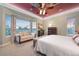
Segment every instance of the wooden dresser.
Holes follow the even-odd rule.
[[[57,28],[55,27],[48,27],[48,35],[57,35]]]

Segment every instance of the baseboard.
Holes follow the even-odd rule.
[[[29,39],[31,40],[27,40],[19,42],[19,44],[20,44],[31,41],[34,39]]]
[[[9,41],[8,43],[2,44],[1,43],[0,48],[6,46],[10,44]]]

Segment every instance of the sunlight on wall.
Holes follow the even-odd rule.
[[[55,27],[55,23],[51,21],[49,21],[47,26],[50,27]]]

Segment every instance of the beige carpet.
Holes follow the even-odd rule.
[[[33,48],[33,42],[31,41],[27,42],[26,42],[22,44],[9,44],[9,45],[4,47],[0,47],[0,56],[40,56],[40,54],[36,53]]]

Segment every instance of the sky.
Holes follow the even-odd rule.
[[[23,28],[27,26],[27,28],[30,28],[30,21],[20,20],[22,19],[17,19],[16,22],[16,28],[21,27]]]
[[[24,28],[25,27],[30,28],[30,26],[31,22],[27,20],[20,19],[16,19],[16,28],[20,27]],[[10,29],[11,25],[11,16],[6,16],[6,25],[10,26],[9,27]],[[36,28],[36,22],[32,22],[33,24],[32,23],[32,28]]]

